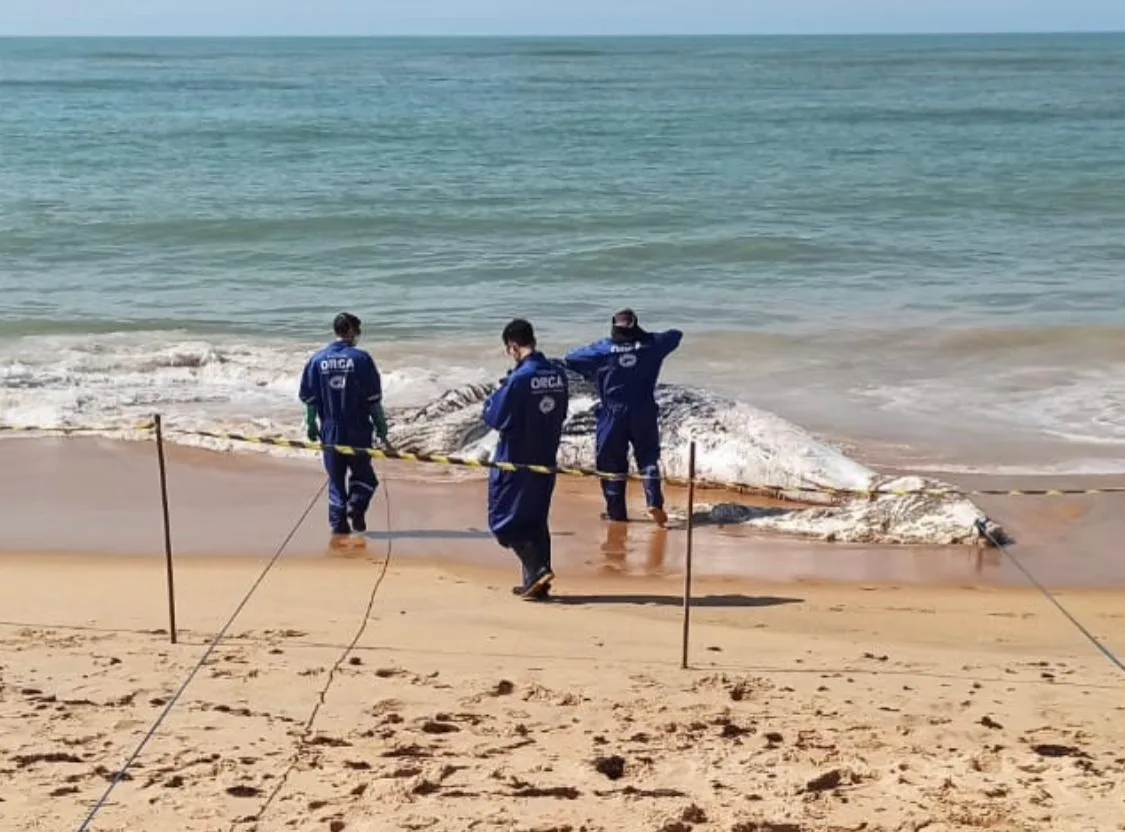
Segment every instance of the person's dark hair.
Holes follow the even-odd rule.
[[[338,337],[342,337],[353,331],[358,333],[361,328],[361,322],[358,317],[350,313],[342,312],[337,315],[334,320],[333,325],[334,332]]]
[[[505,345],[514,344],[519,347],[534,347],[536,343],[534,331],[531,323],[524,319],[516,318],[507,324],[502,333],[502,341]]]

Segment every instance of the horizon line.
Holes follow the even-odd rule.
[[[165,39],[173,40],[214,39],[342,39],[359,40],[392,39],[587,39],[628,38],[632,39],[655,38],[783,38],[804,37],[812,38],[869,37],[944,37],[959,36],[982,37],[993,36],[1076,35],[1081,36],[1125,34],[1125,29],[1029,29],[1023,30],[875,31],[867,32],[728,32],[578,33],[421,33],[415,32],[367,34],[324,33],[320,34],[264,33],[195,33],[191,34],[127,33],[37,33],[9,34],[0,32],[0,40],[49,39]]]

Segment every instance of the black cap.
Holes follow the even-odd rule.
[[[637,316],[631,308],[625,308],[615,313],[612,319],[613,326],[625,329],[635,328],[638,324]]]

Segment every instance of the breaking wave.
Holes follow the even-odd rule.
[[[307,452],[234,443],[184,434],[191,431],[230,431],[303,438],[303,410],[296,397],[299,371],[314,345],[282,340],[223,338],[194,339],[186,334],[128,332],[96,335],[30,336],[0,341],[0,422],[44,427],[120,425],[143,421],[156,410],[163,414],[172,441],[222,450],[308,457]],[[903,543],[957,543],[974,541],[981,510],[940,481],[924,478],[897,479],[881,475],[784,418],[708,388],[667,383],[658,390],[666,475],[686,477],[688,444],[697,442],[698,475],[708,479],[794,489],[858,490],[932,490],[945,493],[887,497],[836,504],[826,497],[795,490],[788,496],[819,505],[778,512],[759,512],[731,503],[705,508],[702,520],[736,522],[771,531],[841,541]],[[419,354],[414,345],[397,346],[379,345],[385,387],[394,443],[399,447],[425,452],[488,457],[495,440],[480,420],[481,404],[503,370],[494,345],[460,346],[452,363],[447,353]],[[574,392],[561,455],[561,464],[594,467],[594,392],[573,378]],[[443,477],[474,476],[470,471],[441,472]]]

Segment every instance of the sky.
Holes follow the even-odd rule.
[[[1065,31],[1125,31],[1125,0],[561,0],[251,0],[0,0],[0,35],[487,35],[746,34],[917,33]]]

